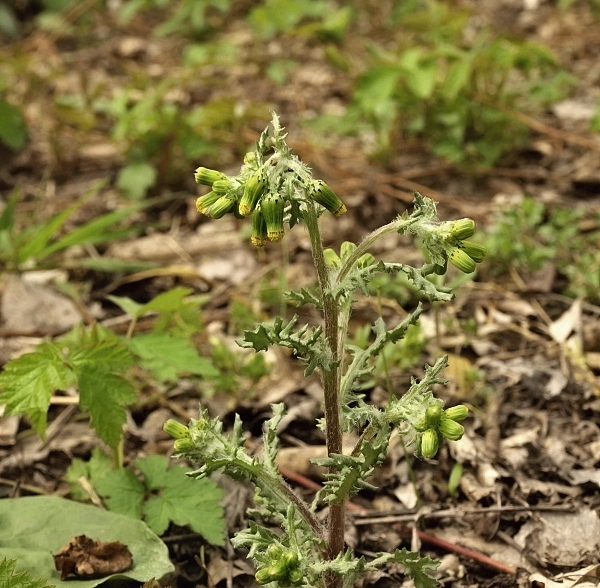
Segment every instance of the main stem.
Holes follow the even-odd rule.
[[[342,434],[340,412],[340,368],[341,350],[338,341],[338,309],[336,301],[330,293],[330,285],[329,272],[325,261],[322,242],[318,224],[317,212],[314,203],[308,202],[306,206],[306,213],[305,221],[310,236],[313,259],[316,269],[323,302],[323,308],[325,335],[332,361],[337,366],[328,371],[323,370],[322,375],[324,391],[324,406],[326,425],[326,440],[328,455],[342,454]],[[329,512],[327,545],[329,558],[333,559],[343,551],[344,545],[345,515],[345,501],[338,504],[331,504]],[[340,588],[342,584],[342,577],[337,574],[331,574],[325,579],[327,588]]]

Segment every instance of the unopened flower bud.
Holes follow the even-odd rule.
[[[244,192],[239,205],[239,211],[243,216],[247,216],[252,213],[264,192],[267,185],[267,180],[265,172],[261,169],[250,176],[247,180],[244,186]]]
[[[210,207],[222,196],[216,192],[212,191],[200,197],[196,201],[196,205],[197,211],[208,216]]]
[[[215,219],[219,219],[232,210],[235,204],[235,200],[227,196],[220,196],[220,198],[210,207],[208,211],[208,215]]]
[[[321,180],[314,180],[310,186],[307,194],[315,201],[337,216],[341,216],[347,211],[346,207],[339,197],[335,194],[327,184]]]
[[[329,248],[324,250],[324,255],[326,264],[330,267],[339,267],[341,262],[340,258],[336,252],[332,249]]]
[[[452,243],[471,237],[475,231],[475,223],[472,219],[468,218],[464,218],[452,222],[449,232],[449,237]]]
[[[274,193],[270,193],[261,200],[261,209],[266,223],[268,239],[272,241],[279,241],[283,238],[284,234],[283,215],[284,217],[284,199],[279,195]]]
[[[475,271],[476,267],[475,261],[464,251],[457,247],[452,247],[448,253],[448,259],[456,268],[465,273],[471,273]]]
[[[300,569],[299,568],[295,568],[288,573],[288,579],[290,583],[294,585],[298,585],[302,583],[304,579],[304,575]]]
[[[346,259],[356,250],[356,246],[353,242],[345,241],[344,241],[341,246],[340,251],[340,257],[345,260]]]
[[[365,253],[359,258],[357,262],[357,266],[362,269],[366,268],[374,263],[375,259],[373,255],[369,253]]]
[[[285,579],[287,575],[287,569],[285,564],[283,561],[279,561],[272,564],[267,568],[269,572],[270,576],[270,582],[276,581],[280,581]]]
[[[273,545],[275,544],[268,546],[267,553],[267,557],[272,560],[277,560],[281,558],[283,554],[283,549],[278,545]]]
[[[430,404],[427,408],[425,414],[428,427],[436,428],[439,424],[442,413],[442,409],[440,405],[436,403],[437,404]]]
[[[473,261],[477,263],[481,263],[484,259],[488,249],[484,246],[473,242],[467,241],[462,241],[456,244],[456,245],[470,257]]]
[[[260,206],[253,211],[252,216],[252,229],[251,240],[252,244],[258,247],[263,247],[268,240],[267,231],[267,226]]]
[[[283,561],[287,569],[290,570],[297,567],[299,559],[297,553],[291,550],[286,552],[283,556]]]
[[[194,450],[195,446],[193,442],[190,438],[183,438],[175,440],[174,445],[173,445],[175,453],[184,453],[182,454],[188,453]]]
[[[264,585],[272,581],[271,574],[268,567],[264,567],[260,569],[255,573],[255,578],[256,582],[260,585]]]
[[[170,419],[165,422],[163,426],[163,430],[170,436],[175,439],[184,439],[190,437],[190,433],[189,428],[185,425],[173,419]]]
[[[466,406],[462,405],[458,405],[449,408],[444,411],[444,416],[449,419],[456,421],[460,421],[465,419],[468,415],[469,410]]]
[[[202,184],[210,186],[217,180],[226,179],[227,177],[224,173],[204,167],[200,167],[195,170],[195,179],[196,183]]]
[[[421,454],[426,458],[433,458],[436,454],[438,450],[439,443],[438,434],[435,429],[427,429],[423,434],[421,440]]]
[[[212,185],[212,190],[222,195],[227,193],[233,186],[233,183],[228,179],[221,179],[215,181]]]
[[[447,418],[443,416],[440,422],[439,428],[439,432],[445,437],[450,440],[455,441],[459,440],[463,436],[464,432],[464,427],[459,423],[454,420]]]

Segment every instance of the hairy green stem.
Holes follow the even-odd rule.
[[[324,408],[326,424],[326,440],[328,455],[342,454],[342,437],[339,388],[340,384],[340,368],[341,352],[338,337],[338,309],[336,301],[330,292],[330,274],[325,261],[322,241],[319,229],[316,207],[313,202],[307,202],[305,220],[310,237],[313,259],[317,273],[320,288],[323,300],[323,311],[325,327],[325,335],[334,367],[330,371],[323,370],[322,375],[324,391]],[[328,555],[332,560],[343,551],[344,545],[345,515],[345,502],[330,505],[328,525]],[[342,577],[336,574],[329,574],[326,579],[326,588],[339,588],[342,584]],[[334,467],[331,472],[335,473]]]

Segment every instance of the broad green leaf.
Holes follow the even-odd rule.
[[[150,456],[139,460],[135,464],[142,472],[149,488],[161,490],[159,495],[151,498],[143,505],[144,518],[149,526],[159,535],[165,532],[170,522],[183,526],[189,525],[193,530],[201,534],[210,542],[217,545],[223,545],[225,537],[225,525],[223,517],[223,510],[219,503],[223,496],[223,491],[209,479],[194,480],[184,474],[189,469],[175,466],[167,470],[168,460],[162,456]]]
[[[0,562],[0,588],[50,588],[45,579],[34,579],[26,572],[22,572],[18,574],[14,573],[16,562],[15,560],[3,559]]]
[[[432,95],[435,87],[438,68],[438,63],[433,59],[424,59],[413,69],[408,71],[406,82],[411,91],[420,99],[429,99]]]
[[[117,187],[125,192],[131,199],[138,200],[142,199],[150,188],[155,185],[157,177],[157,172],[154,166],[148,162],[135,162],[127,165],[119,172],[117,180]]]
[[[471,72],[471,64],[470,60],[464,59],[463,60],[455,61],[449,66],[441,91],[443,95],[447,100],[452,101],[468,83]]]
[[[118,306],[126,313],[132,317],[135,318],[139,317],[144,312],[140,310],[144,308],[144,306],[127,297],[116,296],[112,295],[108,295],[106,298]]]
[[[102,497],[105,504],[109,510],[137,519],[142,519],[142,504],[145,494],[145,489],[143,485],[132,471],[127,469],[122,468],[115,471],[108,471],[92,479],[93,486]]]
[[[23,118],[19,109],[4,100],[0,100],[0,141],[12,149],[17,151],[23,148],[27,140],[28,132],[27,126]]]
[[[176,311],[182,308],[185,298],[194,292],[192,289],[181,287],[176,287],[157,296],[149,302],[144,305],[144,312],[149,311],[163,312]]]
[[[137,397],[133,387],[128,381],[118,375],[111,373],[91,362],[84,362],[76,366],[80,398],[81,409],[90,411],[90,424],[96,431],[99,437],[113,449],[117,447],[122,437],[122,426],[126,420],[126,412],[124,406],[135,401]]]
[[[52,344],[45,342],[38,347],[35,352],[25,354],[9,362],[4,366],[4,370],[0,375],[0,403],[6,404],[6,413],[11,414],[26,414],[32,422],[34,428],[39,435],[45,436],[48,409],[51,396],[55,391],[66,388],[72,381],[71,373],[65,365],[58,349]]]
[[[32,576],[46,579],[57,588],[92,588],[112,579],[130,579],[142,582],[161,577],[173,570],[166,545],[142,522],[129,517],[54,496],[38,496],[15,499],[0,499],[0,558],[16,559],[18,571],[27,570]],[[133,567],[128,571],[106,577],[87,580],[68,579],[62,582],[55,568],[52,553],[56,552],[72,538],[83,534],[103,542],[119,541],[128,546],[133,556]]]
[[[131,351],[140,358],[142,366],[151,372],[156,379],[163,382],[170,381],[176,381],[182,374],[192,374],[209,378],[218,376],[219,372],[212,364],[211,360],[200,356],[196,348],[187,338],[175,336],[166,332],[161,332],[136,336],[128,341]]]

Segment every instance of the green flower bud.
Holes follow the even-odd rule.
[[[244,186],[244,192],[239,205],[239,211],[243,216],[247,216],[252,213],[264,192],[267,185],[267,180],[265,172],[261,169],[250,176],[247,180]]]
[[[475,271],[476,267],[475,261],[464,251],[457,247],[452,247],[448,253],[448,259],[456,268],[465,273],[471,273]]]
[[[208,211],[210,208],[221,196],[219,193],[212,191],[200,197],[196,201],[196,205],[197,211],[203,214],[208,215]]]
[[[195,179],[196,183],[202,184],[210,186],[217,180],[226,179],[227,177],[224,173],[214,170],[203,167],[200,167],[195,170]]]
[[[231,212],[234,207],[235,203],[234,199],[228,196],[220,196],[220,198],[210,207],[208,211],[208,215],[215,219],[219,219],[223,217],[226,213]]]
[[[263,247],[268,240],[267,231],[267,226],[260,206],[253,211],[252,216],[252,229],[251,240],[252,244],[258,247]]]
[[[286,577],[288,572],[285,564],[283,561],[279,561],[272,564],[267,568],[269,572],[271,580],[269,581],[277,581],[284,580]]]
[[[442,409],[440,405],[436,403],[437,404],[430,404],[427,408],[425,414],[428,427],[435,428],[439,425],[440,419],[442,415]]]
[[[473,242],[467,241],[462,241],[458,243],[457,242],[457,246],[468,255],[473,261],[477,263],[481,263],[484,259],[487,253],[487,248],[484,246]]]
[[[460,421],[465,419],[468,415],[469,410],[466,406],[462,405],[457,405],[449,408],[444,411],[443,417],[456,421]]]
[[[436,454],[438,450],[439,441],[437,431],[434,429],[427,429],[423,434],[421,440],[421,453],[423,457],[428,458],[433,458]]]
[[[175,453],[189,453],[195,449],[195,445],[190,438],[184,438],[175,440],[174,445],[174,449]]]
[[[304,579],[304,575],[300,569],[296,568],[295,568],[288,573],[288,578],[289,582],[295,585],[298,585],[302,583]]]
[[[354,243],[346,241],[342,243],[340,250],[340,257],[345,260],[346,259],[355,251],[357,246]]]
[[[458,423],[454,420],[447,418],[443,414],[439,427],[439,432],[445,437],[450,440],[455,441],[459,440],[463,436],[464,432],[464,427]]]
[[[256,162],[257,157],[255,152],[251,151],[246,153],[243,160],[244,164],[245,165],[249,165],[255,162]]]
[[[287,569],[290,570],[297,567],[299,560],[298,556],[296,552],[291,550],[286,552],[283,556],[283,561],[285,564]]]
[[[228,179],[221,179],[215,181],[212,185],[212,190],[220,194],[225,194],[233,187],[233,183]]]
[[[163,430],[170,436],[175,439],[184,439],[190,437],[190,433],[189,428],[185,425],[173,419],[170,419],[165,422],[163,426]]]
[[[369,253],[365,253],[359,258],[357,262],[357,266],[362,269],[367,267],[375,262],[375,259],[373,255]]]
[[[264,585],[272,581],[271,574],[268,567],[263,567],[256,572],[255,576],[256,582],[260,585]]]
[[[337,254],[333,249],[328,248],[324,250],[324,255],[326,264],[330,267],[339,267],[341,262],[340,258]]]
[[[413,425],[416,431],[421,432],[423,432],[427,430],[428,426],[426,416],[425,414],[422,414]]]
[[[321,180],[314,180],[311,184],[308,193],[309,197],[324,207],[336,216],[340,216],[347,212],[346,207],[339,197],[335,194],[327,184]]]
[[[267,557],[272,560],[277,560],[281,558],[283,554],[283,549],[278,545],[273,544],[268,547],[267,552]]]
[[[266,223],[268,239],[272,241],[279,241],[283,238],[284,234],[283,215],[284,217],[284,199],[279,195],[274,193],[270,193],[261,200],[261,209]]]
[[[449,231],[449,238],[452,243],[468,238],[474,235],[475,229],[475,223],[472,219],[468,218],[464,218],[452,222],[451,227]]]

